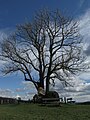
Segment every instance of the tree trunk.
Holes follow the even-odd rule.
[[[43,80],[41,81],[40,79],[40,82],[37,82],[38,87],[37,91],[38,90],[40,86],[41,87],[44,89],[44,81]]]
[[[48,94],[49,90],[49,79],[46,79],[46,96]]]
[[[44,80],[42,80],[44,79],[40,80],[40,88],[41,86],[44,90]]]

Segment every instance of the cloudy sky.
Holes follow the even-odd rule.
[[[43,8],[47,8],[51,10],[59,9],[70,16],[71,16],[76,20],[79,22],[79,26],[81,35],[83,36],[84,42],[84,46],[85,52],[88,57],[88,62],[90,59],[90,32],[90,0],[0,0],[0,41],[13,31],[14,31],[17,24],[21,24],[26,22],[28,20],[32,20],[33,17],[35,12]],[[16,73],[12,75],[12,74],[5,76],[3,76],[0,72],[0,96],[16,97],[20,96],[24,99],[28,98],[28,99],[32,97],[33,93],[37,92],[36,91],[33,86],[29,82],[25,82],[23,76],[20,74]],[[75,77],[72,82],[72,85],[73,83],[74,87],[69,87],[63,88],[63,87],[60,82],[57,82],[55,89],[59,92],[62,97],[73,97],[74,100],[79,101],[90,101],[90,73],[83,73],[79,76],[75,76]],[[0,64],[1,66],[3,62],[1,60]]]

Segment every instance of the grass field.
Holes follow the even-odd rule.
[[[17,105],[0,105],[0,120],[90,120],[90,105],[63,105],[60,107],[55,107],[41,106],[37,104],[21,104]]]

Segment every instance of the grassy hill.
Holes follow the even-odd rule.
[[[21,104],[17,105],[0,105],[0,120],[90,120],[90,105],[62,105],[62,107],[53,107],[41,106],[37,104]]]

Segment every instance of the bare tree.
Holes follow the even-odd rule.
[[[16,33],[5,40],[3,41],[1,45],[2,53],[1,52],[2,59],[6,61],[5,65],[2,70],[5,74],[12,73],[17,71],[21,71],[22,72],[24,76],[26,81],[31,81],[35,86],[38,91],[39,86],[45,89],[47,94],[49,90],[49,85],[51,81],[54,85],[54,79],[59,80],[65,82],[66,85],[68,82],[66,78],[73,74],[77,74],[80,71],[84,70],[86,66],[84,63],[85,59],[83,56],[83,52],[81,44],[81,38],[79,34],[78,26],[77,22],[67,17],[64,17],[57,9],[55,12],[51,12],[47,10],[42,10],[44,11],[39,11],[34,18],[33,22],[29,22],[24,24],[25,25],[19,25],[18,24]],[[46,82],[46,88],[43,87],[45,87],[44,83]]]

